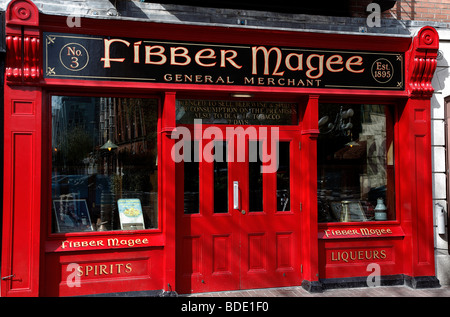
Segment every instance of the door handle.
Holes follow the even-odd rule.
[[[1,280],[5,280],[14,278],[15,276],[15,274],[11,274],[13,275],[9,275],[7,276],[1,277]]]
[[[233,208],[235,209],[239,209],[239,185],[238,181],[233,181]]]

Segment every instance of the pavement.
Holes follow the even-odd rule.
[[[320,293],[311,293],[300,287],[285,287],[279,288],[257,289],[234,291],[214,292],[208,293],[186,294],[180,295],[180,297],[199,297],[203,298],[208,297],[320,297],[403,297],[450,297],[450,285],[446,285],[439,288],[415,289],[405,286],[390,286],[368,287],[355,288],[335,289],[330,289]]]

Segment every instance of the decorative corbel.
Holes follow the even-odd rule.
[[[424,26],[413,39],[413,47],[411,53],[410,66],[411,64],[410,80],[409,84],[411,95],[416,96],[422,96],[426,98],[430,98],[434,90],[431,84],[432,78],[437,65],[437,57],[439,45],[439,37],[437,32],[432,26]]]
[[[40,79],[41,75],[40,46],[39,19],[39,11],[33,2],[29,0],[13,0],[8,5],[6,13],[6,44],[7,48],[6,63],[6,80],[9,82],[34,82]]]

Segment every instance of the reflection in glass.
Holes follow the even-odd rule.
[[[227,149],[227,145],[226,141],[215,141],[214,144],[214,213],[228,213],[228,170]]]
[[[321,104],[319,108],[319,127],[320,133],[317,146],[318,178],[318,216],[319,222],[360,221],[378,221],[395,219],[393,133],[393,119],[390,106],[380,105],[357,105]],[[381,217],[376,215],[377,202],[382,202],[386,207],[386,216]]]
[[[278,157],[279,161],[279,166],[277,172],[277,211],[290,211],[290,147],[290,142],[279,142],[279,153]]]
[[[199,164],[198,159],[194,159],[198,157],[199,145],[199,141],[186,141],[192,144],[186,144],[182,149],[191,150],[184,153],[184,214],[195,214],[199,213]]]
[[[252,212],[263,211],[263,174],[261,173],[262,169],[262,162],[259,153],[263,153],[259,150],[263,143],[263,141],[249,141],[249,152],[248,150],[249,158],[249,211]]]
[[[52,232],[66,232],[120,230],[124,227],[135,229],[158,228],[158,198],[157,137],[158,101],[154,99],[69,96],[52,96]]]

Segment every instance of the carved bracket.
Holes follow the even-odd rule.
[[[413,39],[413,48],[410,61],[411,69],[409,86],[412,95],[430,98],[434,90],[431,83],[437,64],[437,54],[439,46],[439,39],[437,31],[433,28],[429,26],[425,26],[419,31],[417,36]]]
[[[29,0],[14,0],[9,3],[7,10],[6,19],[6,24],[10,25],[14,24],[24,26],[39,26],[39,13],[37,8],[33,2]]]
[[[39,20],[39,13],[37,8],[32,1],[26,0],[14,0],[9,3],[6,14],[6,44],[7,48],[6,63],[6,79],[9,81],[37,81],[41,76],[40,55]]]
[[[6,38],[7,54],[6,80],[22,80],[26,81],[31,80],[36,80],[40,78],[41,69],[39,56],[40,48],[40,39],[36,37],[26,36],[27,37],[8,35]]]

